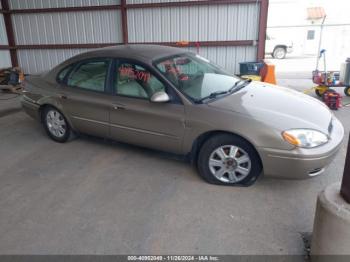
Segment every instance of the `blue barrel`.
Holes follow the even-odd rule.
[[[260,71],[261,69],[264,65],[264,63],[260,62],[241,62],[240,64],[239,62],[240,68],[240,75],[260,75]]]

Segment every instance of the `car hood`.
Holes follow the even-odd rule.
[[[268,125],[282,131],[295,128],[306,128],[315,129],[327,134],[330,123],[333,115],[326,105],[316,99],[302,93],[286,88],[259,82],[252,82],[239,91],[225,97],[209,102],[208,106],[221,110],[230,111],[241,114],[247,115],[255,120],[263,122],[264,125]]]

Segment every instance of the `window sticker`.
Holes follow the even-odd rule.
[[[121,77],[126,77],[130,79],[138,80],[146,83],[149,81],[150,77],[150,73],[146,71],[140,70],[135,69],[130,66],[124,65],[122,65],[119,69],[119,73]]]

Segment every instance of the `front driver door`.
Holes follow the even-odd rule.
[[[144,66],[128,61],[120,61],[116,67],[113,86],[115,95],[111,106],[110,119],[111,137],[114,139],[134,144],[175,153],[181,153],[182,141],[184,133],[184,107],[182,103],[173,96],[170,102],[164,103],[154,103],[150,101],[150,97],[156,92],[160,91],[169,92],[166,86],[149,70]]]

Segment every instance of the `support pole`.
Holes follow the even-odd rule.
[[[266,36],[267,24],[268,12],[269,0],[261,0],[260,5],[259,25],[258,42],[257,59],[258,61],[262,61],[265,57],[265,48]]]
[[[124,44],[128,44],[128,33],[127,16],[127,11],[126,0],[121,0],[121,8],[122,26],[122,30],[123,42]]]
[[[318,48],[317,57],[316,70],[318,70],[319,66],[319,59],[321,58],[321,54],[320,54],[322,43],[323,33],[324,25],[326,17],[326,14],[323,18],[322,23],[320,27],[320,35]],[[325,72],[326,70],[326,65],[325,56],[325,52],[324,55],[324,62]]]
[[[11,59],[12,67],[16,67],[18,66],[18,62],[17,51],[15,48],[16,44],[15,40],[13,27],[11,17],[10,9],[9,5],[8,0],[1,0],[1,4],[2,8],[5,12],[3,13],[4,21],[6,29],[7,36],[8,40],[8,44],[10,47],[10,51],[9,49]]]
[[[346,159],[343,176],[340,193],[343,198],[346,202],[350,204],[350,136],[349,134],[349,139],[347,151]]]

